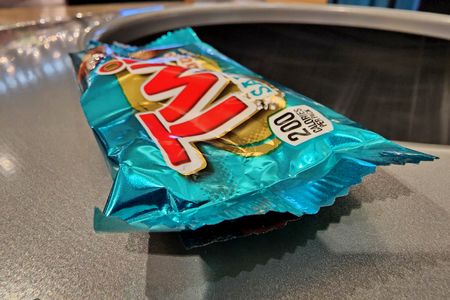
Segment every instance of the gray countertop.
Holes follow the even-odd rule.
[[[0,298],[49,299],[148,298],[152,299],[245,298],[354,298],[421,298],[450,299],[450,146],[405,143],[415,149],[438,155],[441,160],[417,165],[383,167],[352,189],[349,196],[338,199],[334,206],[322,209],[317,215],[307,216],[283,229],[266,234],[211,245],[188,251],[181,246],[177,234],[95,234],[92,229],[93,207],[102,207],[111,187],[111,178],[97,144],[79,106],[79,93],[67,53],[76,49],[78,40],[90,27],[104,21],[105,17],[90,17],[47,26],[43,25],[0,31],[0,75],[0,202],[3,208],[0,223]]]

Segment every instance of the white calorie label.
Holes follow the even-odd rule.
[[[330,121],[317,111],[310,107],[305,105],[299,105],[286,108],[269,117],[269,124],[272,131],[278,138],[287,143],[295,146],[314,138],[329,132],[333,130],[333,126]]]

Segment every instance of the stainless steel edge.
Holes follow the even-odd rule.
[[[104,25],[101,29],[85,37],[88,39],[92,38],[107,42],[118,40],[128,42],[149,34],[186,26],[239,23],[297,23],[348,26],[385,30],[416,34],[445,39],[450,39],[450,16],[439,14],[379,8],[371,8],[351,6],[334,5],[280,4],[254,3],[242,4],[227,3],[223,4],[202,4],[177,7],[172,9],[133,15],[116,19]]]

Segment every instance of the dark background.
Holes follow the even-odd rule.
[[[202,40],[210,44],[226,55],[268,79],[278,82],[340,112],[370,129],[390,139],[439,144],[450,144],[450,42],[445,40],[414,35],[377,30],[332,26],[293,24],[238,24],[194,27],[194,29]],[[164,33],[159,33],[134,42],[141,45],[150,41]]]

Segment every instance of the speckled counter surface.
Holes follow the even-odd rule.
[[[93,206],[103,206],[111,185],[111,179],[96,142],[84,118],[78,101],[79,93],[66,52],[76,49],[77,40],[89,26],[105,21],[102,16],[74,20],[57,25],[32,27],[0,32],[0,38],[3,43],[0,53],[0,200],[2,208],[0,223],[0,299],[80,299],[119,298],[140,299],[258,299],[275,298],[298,299],[312,298],[395,299],[450,299],[450,147],[408,143],[412,147],[441,157],[439,161],[417,165],[384,167],[352,190],[349,196],[339,199],[335,205],[321,210],[319,214],[305,217],[281,230],[266,234],[212,245],[190,251],[183,250],[176,234],[95,234],[92,229]]]

